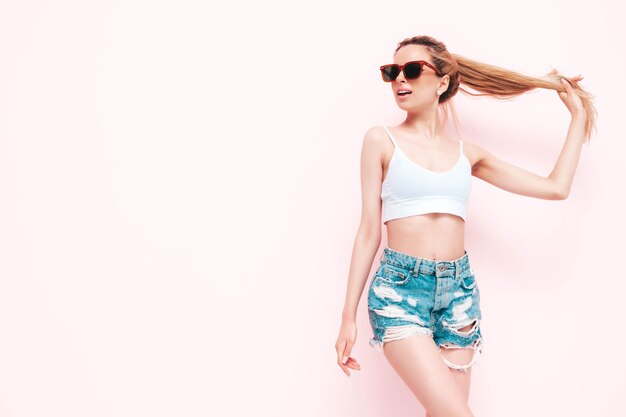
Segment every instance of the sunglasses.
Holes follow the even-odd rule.
[[[402,71],[406,79],[411,79],[411,80],[419,78],[422,73],[425,65],[430,68],[440,76],[444,76],[435,67],[426,61],[421,60],[419,61],[413,61],[407,62],[403,65],[393,64],[384,65],[380,67],[381,74],[384,82],[391,82],[395,80]]]

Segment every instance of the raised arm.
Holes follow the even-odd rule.
[[[565,142],[553,170],[548,177],[540,176],[501,160],[480,146],[468,142],[467,152],[473,154],[475,161],[472,170],[472,175],[507,191],[526,196],[552,200],[561,200],[567,198],[569,194],[579,159],[584,138],[584,131],[587,115],[582,109],[582,105],[579,98],[573,93],[570,85],[566,84],[566,90],[569,94],[560,93],[559,97],[565,102],[572,116]]]

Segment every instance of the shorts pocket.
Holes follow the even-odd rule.
[[[476,278],[473,269],[470,268],[460,274],[460,283],[462,287],[468,290],[469,290],[473,289],[476,285]]]
[[[409,280],[411,276],[411,271],[403,268],[388,264],[382,264],[377,273],[375,279],[383,282],[388,284],[397,285],[402,285],[406,284]]]

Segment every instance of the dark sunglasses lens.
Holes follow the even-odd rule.
[[[406,78],[409,79],[414,79],[419,77],[421,73],[421,65],[417,63],[409,63],[411,64],[407,64],[404,68],[404,73]]]
[[[395,80],[396,78],[399,74],[399,67],[394,65],[395,66],[387,66],[382,69],[381,70],[383,78],[383,80],[389,82]]]

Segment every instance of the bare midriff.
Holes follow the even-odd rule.
[[[445,213],[429,213],[390,220],[386,223],[387,229],[387,246],[392,249],[409,255],[428,259],[441,260],[453,260],[463,256],[465,252],[464,238],[465,226],[465,221],[458,216]]]

